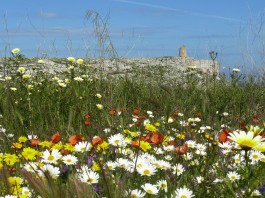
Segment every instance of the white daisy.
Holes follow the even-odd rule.
[[[149,176],[154,175],[157,170],[155,166],[151,164],[147,163],[146,164],[142,164],[140,167],[136,167],[137,172],[141,175]]]
[[[26,197],[31,197],[32,195],[32,194],[28,187],[23,187],[21,191],[21,195],[25,196]]]
[[[175,195],[176,193],[175,198],[189,198],[194,197],[193,192],[187,188],[185,187],[181,188],[176,189],[175,193]]]
[[[261,196],[262,195],[259,190],[255,190],[251,193],[251,197]]]
[[[109,144],[114,145],[112,146],[124,147],[125,145],[124,140],[125,140],[124,136],[120,133],[110,136],[108,140]]]
[[[44,151],[42,157],[41,155],[42,159],[42,162],[52,164],[56,164],[57,162],[62,156],[59,150],[55,149],[50,152],[49,150],[46,150]]]
[[[240,179],[240,175],[235,171],[230,171],[230,173],[229,171],[227,175],[231,182],[232,181],[233,182]]]
[[[171,164],[169,162],[162,160],[158,160],[153,164],[155,164],[157,168],[163,170],[167,170],[171,168]]]
[[[24,169],[29,172],[33,172],[32,173],[36,172],[36,170],[40,167],[34,162],[30,162],[28,164],[27,162],[24,166]]]
[[[77,157],[73,155],[69,154],[64,156],[63,157],[62,159],[63,161],[66,165],[75,165],[78,161]]]
[[[137,189],[133,189],[135,190],[128,190],[130,191],[126,193],[126,197],[133,198],[143,198],[144,197],[146,193],[141,191]]]
[[[250,152],[249,158],[251,159],[251,160],[256,162],[260,160],[261,156],[261,152],[253,150]]]
[[[184,143],[187,144],[188,148],[195,148],[196,144],[196,142],[192,140],[189,140]]]
[[[157,183],[157,185],[159,188],[160,189],[166,192],[167,192],[168,188],[167,187],[167,181],[165,180],[159,180]]]
[[[172,167],[173,171],[173,174],[177,174],[177,176],[181,175],[185,170],[182,164],[176,164],[176,165]]]
[[[78,142],[75,146],[75,151],[77,152],[81,152],[82,153],[86,151],[90,151],[92,147],[92,144],[90,142],[84,141],[80,141],[82,142]]]
[[[126,168],[127,170],[130,165],[131,164],[129,160],[124,158],[119,158],[116,160],[119,167],[126,170]]]
[[[53,178],[57,178],[59,176],[60,172],[59,167],[56,167],[50,164],[46,164],[42,167],[42,171],[45,173],[47,173]]]
[[[107,161],[105,164],[106,167],[110,170],[116,170],[114,169],[118,166],[117,162]]]
[[[217,145],[223,149],[231,149],[233,145],[231,142],[222,142],[224,143],[220,143]]]
[[[239,164],[243,162],[244,161],[244,157],[239,154],[237,154],[233,157],[235,164]]]
[[[174,150],[175,146],[174,148],[174,145],[166,145],[168,146],[164,145],[163,148],[164,150],[169,152]]]
[[[157,195],[159,191],[157,187],[155,186],[157,185],[153,185],[149,183],[147,183],[141,186],[144,190],[146,193],[153,195]]]
[[[83,174],[79,174],[79,178],[81,181],[82,182],[89,184],[94,184],[98,183],[99,178],[99,174],[98,173],[91,170],[84,172]]]

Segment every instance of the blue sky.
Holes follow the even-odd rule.
[[[218,60],[224,68],[244,67],[250,69],[261,65],[265,55],[259,45],[265,40],[264,26],[259,31],[259,26],[262,22],[261,17],[264,13],[265,5],[265,0],[157,0],[51,0],[2,0],[0,10],[0,57],[5,56],[11,49],[16,47],[20,48],[22,53],[31,57],[66,57],[70,56],[81,57],[93,57],[99,54],[92,22],[84,16],[89,9],[98,13],[108,24],[110,38],[119,56],[124,57],[146,57],[177,56],[179,47],[185,44],[189,56],[204,59],[209,59],[209,51],[218,51]]]

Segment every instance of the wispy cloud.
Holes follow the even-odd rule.
[[[40,14],[41,17],[48,18],[53,18],[57,17],[57,14],[53,12],[45,12],[41,11]]]
[[[208,35],[192,35],[182,37],[185,39],[232,39],[236,38],[236,36],[231,34],[210,34]]]
[[[143,6],[151,8],[160,9],[164,10],[177,12],[180,13],[189,15],[198,16],[204,17],[211,18],[228,21],[231,22],[242,22],[242,20],[235,18],[228,17],[216,15],[207,14],[195,12],[179,9],[163,6],[154,4],[144,3],[127,0],[113,0],[113,1],[130,4],[136,5]]]

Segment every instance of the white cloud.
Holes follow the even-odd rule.
[[[57,17],[57,14],[53,12],[45,12],[41,11],[40,14],[41,17],[48,18],[53,18]]]
[[[137,5],[142,6],[154,8],[165,10],[172,11],[184,14],[198,16],[210,18],[213,18],[227,21],[232,22],[242,22],[242,20],[235,18],[228,17],[216,15],[207,14],[194,12],[173,8],[153,4],[145,3],[136,2],[127,0],[112,0],[114,1],[124,3]]]

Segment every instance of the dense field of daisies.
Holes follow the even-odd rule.
[[[17,47],[10,52],[10,56],[1,60],[2,66],[0,84],[0,197],[40,197],[44,198],[59,197],[105,197],[109,198],[168,197],[186,198],[195,197],[219,197],[223,198],[242,197],[265,197],[265,83],[263,78],[243,75],[237,67],[229,72],[229,81],[224,74],[202,74],[198,68],[189,68],[178,77],[169,78],[161,68],[148,67],[144,68],[136,67],[126,73],[116,75],[104,72],[101,67],[93,67],[93,60],[71,57],[55,60],[66,68],[60,71],[48,70],[45,60],[25,58]]]

